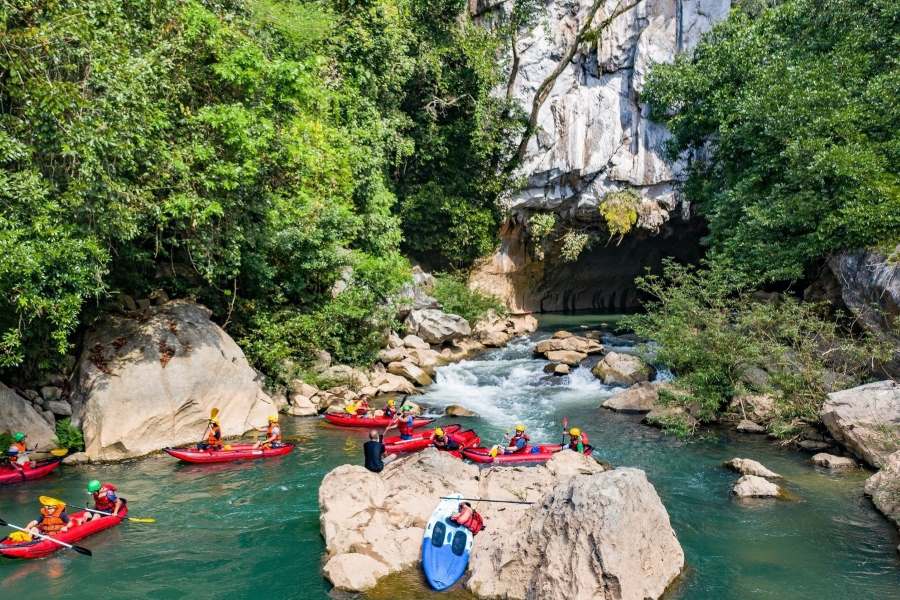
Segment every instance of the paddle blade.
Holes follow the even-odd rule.
[[[210,420],[213,420],[217,418],[219,413],[219,408],[212,408],[211,412],[210,413]]]
[[[87,556],[92,557],[92,551],[87,548],[80,546],[74,545],[73,544],[72,549],[78,553]]]
[[[56,457],[62,457],[67,455],[69,451],[70,450],[62,448],[59,448],[55,449],[51,449],[50,454]]]
[[[0,519],[0,526],[8,526],[9,524],[9,523],[1,518]]]
[[[131,522],[138,523],[153,523],[157,522],[155,518],[140,518],[130,517],[127,519]]]

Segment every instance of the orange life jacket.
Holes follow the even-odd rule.
[[[27,447],[25,443],[23,442],[15,442],[14,444],[17,448],[20,454],[28,452],[27,451]]]
[[[208,440],[208,444],[211,446],[217,446],[221,445],[221,430],[219,426],[214,425],[209,429]]]
[[[273,435],[273,430],[278,427],[278,432],[273,441],[276,442],[282,442],[282,437],[281,433],[280,428],[277,423],[268,423],[266,435],[267,439]]]
[[[39,525],[40,532],[47,535],[52,535],[60,531],[66,524],[62,517],[65,511],[65,506],[60,505],[52,508],[42,507],[41,510],[42,519]]]

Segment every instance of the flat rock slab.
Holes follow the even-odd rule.
[[[732,493],[739,498],[753,498],[778,497],[782,495],[782,491],[779,486],[762,477],[751,475],[744,475],[737,481],[732,490]]]
[[[820,412],[821,419],[833,437],[857,456],[869,464],[879,468],[884,465],[888,456],[900,449],[900,383],[889,380],[868,384],[829,394]]]
[[[827,453],[818,453],[811,458],[811,462],[818,466],[834,470],[849,469],[853,469],[858,466],[855,460],[851,458],[832,455]]]
[[[749,475],[767,478],[782,478],[779,474],[770,470],[757,461],[751,459],[739,458],[734,458],[724,463],[725,467],[730,469],[743,475]]]
[[[765,427],[754,422],[746,419],[739,422],[736,428],[737,432],[752,434],[763,434],[767,431]]]

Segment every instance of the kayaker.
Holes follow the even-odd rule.
[[[370,406],[368,400],[368,396],[363,395],[358,398],[356,405],[356,414],[359,416],[367,416],[370,410]]]
[[[384,467],[383,459],[386,452],[385,446],[383,442],[383,435],[381,435],[375,430],[369,431],[369,441],[365,442],[363,447],[364,451],[364,464],[365,468],[372,472],[378,473],[382,471]]]
[[[24,528],[31,532],[51,536],[55,534],[67,531],[71,520],[66,512],[66,503],[49,497],[41,496],[40,499],[42,506],[40,511],[41,515],[38,519],[32,521]]]
[[[344,406],[344,410],[346,414],[356,416],[357,414],[357,405],[355,401],[350,401]]]
[[[525,451],[526,448],[530,440],[529,436],[525,433],[526,429],[525,425],[521,424],[517,424],[515,427],[515,432],[512,437],[506,436],[508,439],[507,447],[503,450],[505,454],[512,454]]]
[[[117,516],[119,512],[126,502],[125,498],[120,498],[117,493],[117,489],[115,485],[108,483],[102,483],[98,480],[91,480],[87,485],[87,491],[92,497],[94,501],[94,509]],[[102,514],[86,511],[84,517],[74,523],[79,525],[92,520],[107,516]]]
[[[448,451],[459,450],[460,446],[453,438],[445,434],[444,430],[440,427],[436,427],[434,431],[432,442],[433,445],[440,450]]]
[[[223,447],[221,427],[218,418],[210,418],[207,428],[207,433],[206,442],[198,445],[199,449],[221,450]]]
[[[14,433],[13,438],[13,442],[9,447],[7,451],[7,455],[11,466],[16,469],[22,471],[24,466],[29,462],[26,443],[25,441],[27,436],[24,432],[19,431]]]
[[[277,415],[272,415],[268,417],[268,423],[266,427],[260,428],[257,430],[265,432],[266,436],[264,440],[256,442],[254,445],[254,449],[269,449],[281,446],[282,439],[282,435]]]
[[[407,405],[403,405],[401,408],[400,414],[395,416],[385,430],[385,434],[390,428],[397,427],[401,440],[408,440],[412,439],[414,428],[414,418],[411,407]]]
[[[450,516],[449,519],[456,524],[466,527],[475,535],[484,528],[484,522],[482,516],[473,508],[469,502],[461,502],[458,508],[458,512]]]
[[[391,398],[387,400],[384,410],[383,408],[383,416],[389,418],[393,418],[397,413],[395,399]]]
[[[585,447],[588,443],[588,438],[586,434],[581,431],[579,427],[573,427],[568,430],[564,431],[564,435],[569,437],[568,441],[564,446],[569,449],[574,450],[580,453],[584,453]]]

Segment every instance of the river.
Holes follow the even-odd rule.
[[[644,468],[662,498],[687,557],[687,569],[666,600],[808,599],[813,600],[900,599],[900,567],[897,532],[861,493],[867,472],[833,475],[810,466],[807,455],[779,447],[762,437],[715,431],[692,441],[682,441],[640,424],[639,418],[597,408],[611,392],[582,367],[563,379],[544,375],[543,362],[531,358],[532,343],[560,327],[575,329],[613,321],[612,317],[554,317],[543,318],[541,332],[469,361],[441,368],[434,383],[419,400],[434,414],[452,403],[470,407],[482,416],[466,421],[480,432],[485,443],[499,440],[504,429],[523,421],[534,439],[559,440],[560,420],[565,416],[588,432],[598,457],[613,464]],[[320,572],[323,542],[319,534],[317,499],[319,481],[330,469],[345,462],[359,462],[364,432],[332,428],[319,419],[284,419],[287,434],[301,443],[300,450],[280,459],[216,466],[182,465],[165,455],[115,464],[69,467],[47,479],[0,489],[0,517],[21,525],[36,516],[38,494],[57,496],[75,504],[88,500],[83,486],[92,477],[116,483],[130,501],[131,515],[156,517],[155,524],[127,523],[82,542],[95,553],[92,559],[68,552],[37,561],[0,560],[0,597],[62,599],[105,597],[120,599],[205,599],[223,595],[233,600],[354,597],[332,592]],[[761,501],[742,506],[730,497],[729,489],[738,476],[720,467],[723,461],[736,456],[754,458],[784,476],[794,501]],[[392,577],[367,596],[367,600],[415,598],[470,598],[464,591],[430,594],[415,571]]]

